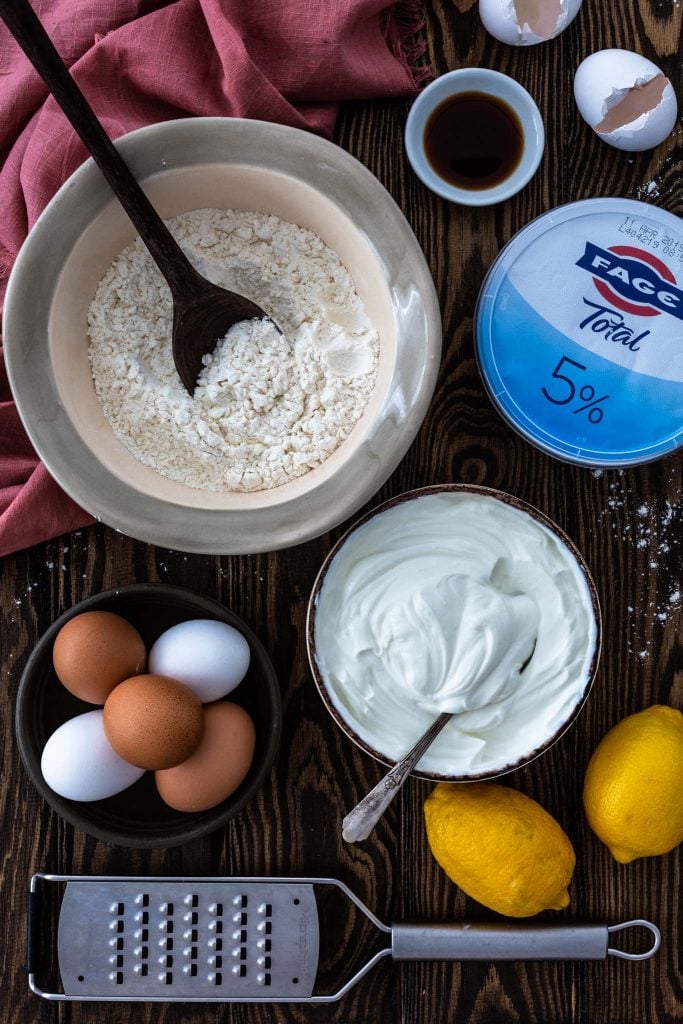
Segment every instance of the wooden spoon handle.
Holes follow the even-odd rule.
[[[187,293],[189,285],[196,292],[197,282],[203,283],[143,191],[96,116],[63,62],[28,0],[0,0],[0,17],[43,80],[88,150],[134,225],[175,295]]]

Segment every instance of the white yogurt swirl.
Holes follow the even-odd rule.
[[[520,760],[548,740],[566,722],[585,690],[598,636],[589,587],[573,554],[553,532],[527,514],[493,497],[464,492],[440,492],[406,501],[378,515],[354,532],[332,561],[318,597],[315,615],[315,646],[317,665],[333,704],[356,734],[389,760],[401,758],[441,711],[456,715],[418,765],[421,770],[457,775],[494,772]]]

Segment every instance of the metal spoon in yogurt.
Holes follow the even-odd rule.
[[[348,842],[356,842],[367,838],[387,809],[417,763],[454,715],[448,712],[440,714],[412,748],[380,781],[356,806],[342,821],[342,838]]]
[[[344,818],[342,824],[342,837],[347,842],[357,842],[368,837],[395,797],[420,759],[436,739],[448,722],[454,717],[454,713],[446,712],[440,714],[410,750]],[[520,676],[529,664],[536,649],[536,639],[534,639],[531,651],[519,670]]]

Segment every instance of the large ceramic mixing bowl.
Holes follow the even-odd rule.
[[[87,312],[97,285],[114,258],[136,236],[133,228],[91,159],[79,168],[54,197],[33,228],[15,264],[8,287],[4,317],[4,346],[11,386],[22,419],[33,445],[53,476],[70,496],[100,520],[134,537],[175,548],[206,553],[247,553],[284,548],[321,534],[350,515],[374,494],[401,460],[421,424],[433,392],[440,358],[440,317],[432,278],[416,239],[392,197],[366,168],[336,145],[299,130],[263,122],[222,118],[196,118],[163,123],[132,132],[116,144],[164,218],[201,207],[230,208],[271,213],[316,232],[343,261],[380,336],[380,352],[377,382],[361,421],[329,459],[307,474],[272,490],[244,493],[202,491],[165,478],[138,461],[114,436],[95,393],[88,358]]]

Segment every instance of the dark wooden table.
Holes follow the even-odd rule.
[[[673,0],[587,0],[578,21],[555,42],[527,50],[503,47],[484,34],[473,0],[435,0],[428,17],[429,54],[438,73],[471,64],[498,68],[520,80],[539,102],[547,127],[547,150],[540,174],[520,196],[499,207],[474,212],[448,205],[425,190],[409,170],[401,143],[408,102],[378,102],[346,107],[335,139],[371,168],[400,203],[422,244],[436,280],[444,321],[444,356],[437,391],[420,435],[399,468],[372,503],[421,484],[463,480],[502,488],[538,506],[565,528],[584,553],[597,581],[605,619],[605,650],[592,696],[578,722],[544,758],[506,780],[539,800],[565,826],[578,852],[570,905],[562,919],[616,922],[641,915],[657,922],[663,931],[662,950],[648,963],[381,965],[340,1004],[326,1007],[49,1006],[28,994],[25,972],[25,896],[32,871],[195,874],[333,874],[345,881],[385,919],[495,919],[456,889],[431,859],[423,830],[422,804],[431,786],[411,780],[370,842],[351,848],[340,841],[341,816],[380,776],[381,769],[341,734],[323,708],[308,672],[304,644],[306,603],[318,566],[342,528],[307,545],[281,553],[239,558],[202,557],[151,547],[98,525],[4,559],[0,565],[3,745],[0,919],[4,927],[0,1022],[43,1022],[280,1022],[303,1021],[385,1024],[666,1024],[682,1019],[679,920],[680,851],[620,867],[590,832],[581,809],[584,766],[599,739],[619,718],[657,702],[683,707],[683,671],[677,639],[681,605],[669,601],[679,582],[681,462],[671,459],[638,469],[600,474],[565,466],[537,452],[504,425],[485,396],[474,358],[471,318],[483,274],[503,244],[530,219],[561,202],[597,195],[644,197],[680,213],[683,196],[681,129],[654,153],[628,155],[602,144],[580,119],[572,99],[572,72],[587,53],[610,45],[637,49],[659,63],[681,90],[680,48],[683,5]],[[86,595],[117,585],[148,580],[178,584],[221,599],[253,626],[271,652],[282,683],[285,719],[283,744],[270,780],[250,806],[224,831],[180,849],[139,853],[109,847],[75,831],[51,812],[29,783],[13,741],[12,711],[21,669],[36,640],[56,616]],[[338,954],[330,964],[341,973],[356,959],[356,945],[338,917],[327,923]]]

